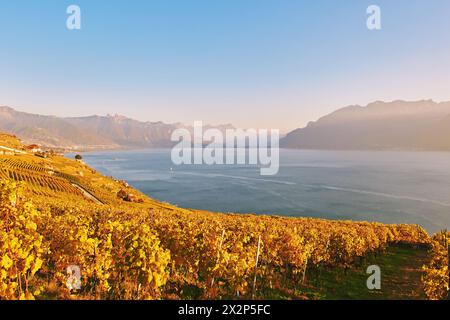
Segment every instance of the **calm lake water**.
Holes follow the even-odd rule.
[[[146,150],[144,151],[120,151],[87,153],[83,155],[86,162],[104,174],[128,181],[132,185],[153,198],[172,203],[182,207],[194,208],[224,212],[251,213],[374,221],[389,223],[407,223],[420,224],[431,232],[450,227],[450,153],[442,152],[331,151],[280,150],[280,170],[276,176],[260,176],[259,168],[254,166],[234,165],[228,166],[188,165],[176,166],[171,163],[170,150]]]

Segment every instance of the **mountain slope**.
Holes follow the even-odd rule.
[[[450,102],[437,103],[430,100],[411,102],[402,101],[386,102],[377,101],[364,107],[358,106],[347,106],[321,118],[315,122],[310,122],[305,128],[297,129],[288,134],[281,142],[281,147],[292,148],[319,149],[406,149],[433,150],[450,150]]]
[[[170,133],[178,126],[159,122],[155,123],[145,122],[141,122],[120,116],[94,116],[84,117],[62,118],[51,116],[45,116],[20,112],[8,107],[0,107],[0,129],[15,134],[28,143],[35,143],[51,147],[79,148],[92,149],[127,147],[160,147],[170,145]]]
[[[0,107],[0,131],[9,132],[16,135],[27,143],[34,143],[45,146],[72,149],[101,149],[171,147],[174,143],[170,140],[173,130],[182,127],[192,132],[193,127],[179,123],[169,124],[161,122],[142,122],[118,115],[77,117],[64,118],[19,112],[9,107]],[[234,126],[227,124],[217,126],[205,125],[204,130],[213,127],[223,131]]]
[[[88,130],[83,130],[60,118],[49,116],[44,116],[20,112],[8,107],[0,107],[0,130],[10,132],[18,136],[28,143],[36,143],[48,146],[68,147],[83,146],[96,146],[105,145],[113,147],[116,146],[114,142],[108,138],[99,136]]]
[[[177,125],[167,124],[160,122],[142,122],[116,115],[117,116],[93,116],[73,118],[65,118],[65,120],[72,125],[85,131],[92,132],[97,136],[102,137],[108,137],[117,144],[121,146],[132,147],[165,147],[171,145],[170,137],[173,130],[177,128]]]

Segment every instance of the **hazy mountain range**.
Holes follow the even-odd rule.
[[[339,109],[302,128],[294,130],[281,139],[280,146],[287,148],[318,149],[378,150],[450,150],[450,102],[437,103],[431,100],[423,100],[414,102],[400,101],[386,102],[378,101],[365,106],[354,105]],[[9,107],[0,107],[0,130],[15,134],[26,143],[35,143],[50,147],[92,149],[169,147],[175,144],[169,140],[173,129],[183,127],[192,131],[191,127],[179,123],[171,124],[160,122],[143,122],[117,115],[62,118],[53,116],[46,116],[16,111]],[[234,126],[228,125],[213,126],[223,131]]]
[[[342,149],[355,150],[368,149],[375,150],[379,149],[388,150],[450,150],[450,102],[444,102],[438,103],[431,100],[423,100],[414,102],[401,101],[385,102],[380,101],[374,102],[364,107],[356,105],[342,108],[325,116],[314,122],[310,122],[306,127],[290,132],[280,143],[282,147],[309,149]]]
[[[49,147],[58,147],[70,149],[103,149],[126,148],[147,148],[170,147],[175,143],[170,141],[172,130],[182,127],[192,131],[192,127],[180,123],[168,124],[161,122],[142,122],[118,115],[77,117],[64,118],[26,113],[17,111],[9,107],[0,107],[0,130],[14,134],[27,143],[34,143]],[[213,126],[222,131],[233,126],[230,125]],[[205,125],[205,130],[211,126]]]

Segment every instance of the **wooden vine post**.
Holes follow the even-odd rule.
[[[302,284],[304,284],[305,280],[307,267],[308,261],[308,256],[305,261],[305,263],[303,273],[302,280]]]
[[[220,254],[224,238],[225,234],[225,230],[222,231],[222,232],[220,241],[217,254],[216,265],[219,263],[220,258]],[[213,277],[211,281],[211,288],[212,288],[214,284],[215,278]]]
[[[254,272],[253,286],[252,291],[252,298],[253,300],[255,295],[256,289],[257,271],[258,264],[260,252],[261,238],[261,237],[259,234],[258,241],[257,252],[255,265]]]

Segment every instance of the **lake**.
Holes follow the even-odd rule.
[[[175,204],[181,207],[202,209],[221,212],[269,214],[372,221],[388,223],[405,223],[420,224],[431,233],[446,228],[450,228],[450,152],[342,151],[280,150],[280,169],[278,174],[273,176],[261,176],[258,166],[232,165],[186,165],[176,166],[171,163],[169,148],[159,150],[91,152],[83,155],[85,162],[104,174],[128,181],[133,186],[153,198]]]

